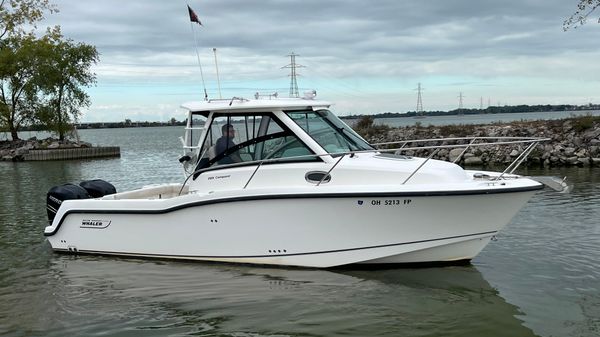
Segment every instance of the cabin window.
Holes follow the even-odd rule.
[[[284,158],[291,160],[320,160],[311,156],[315,154],[282,123],[269,113],[245,114],[218,114],[214,115],[201,151],[201,157],[196,170],[215,166]],[[299,156],[309,156],[307,157],[293,158]]]
[[[286,114],[318,143],[326,151],[331,154],[342,153],[354,151],[374,150],[371,146],[351,128],[329,111],[324,109],[315,111],[311,110],[293,111],[287,111]]]
[[[200,138],[207,119],[205,116],[199,113],[194,113],[190,116],[192,117],[190,122],[188,125],[188,132],[186,133],[186,137],[185,141],[186,145],[189,149],[195,149],[199,144]]]

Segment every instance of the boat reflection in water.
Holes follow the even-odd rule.
[[[526,336],[534,335],[517,317],[521,314],[518,308],[506,302],[474,266],[457,266],[438,268],[373,270],[340,270],[284,269],[239,265],[207,264],[139,260],[86,256],[57,256],[52,262],[51,270],[55,276],[55,307],[44,308],[50,326],[45,331],[47,335],[62,335],[72,331],[84,336],[102,332],[109,335],[126,331],[137,331],[146,335],[178,335],[197,334],[247,336],[322,336],[345,335],[368,336],[381,335]]]

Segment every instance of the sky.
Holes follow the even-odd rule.
[[[417,85],[421,82],[424,111],[457,109],[462,92],[464,108],[525,104],[600,104],[600,26],[595,12],[587,25],[564,32],[562,22],[575,11],[578,0],[438,0],[416,1],[394,0],[126,0],[83,1],[79,0],[51,0],[59,9],[58,13],[48,14],[38,27],[60,25],[66,38],[96,46],[100,54],[100,61],[93,69],[97,76],[96,86],[87,89],[93,104],[83,112],[82,121],[166,121],[172,118],[185,120],[185,111],[179,107],[184,102],[203,99],[203,88],[198,61],[199,55],[209,98],[220,98],[213,49],[217,49],[221,97],[253,97],[254,93],[277,93],[282,97],[289,96],[290,85],[288,53],[298,54],[296,62],[302,65],[297,80],[300,92],[315,88],[318,98],[335,103],[331,110],[340,115],[415,111],[417,101]],[[204,25],[191,24],[186,8],[188,3]]]

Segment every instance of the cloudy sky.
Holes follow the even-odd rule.
[[[255,92],[276,92],[287,97],[289,90],[289,70],[280,68],[289,63],[289,52],[299,54],[297,62],[306,67],[299,69],[299,90],[316,89],[320,98],[337,103],[333,109],[339,115],[362,113],[399,112],[415,110],[417,97],[417,82],[423,85],[423,105],[425,110],[446,110],[458,108],[459,93],[463,93],[464,106],[468,108],[491,105],[540,104],[575,104],[600,103],[600,24],[592,20],[585,26],[564,32],[561,24],[576,8],[577,0],[438,0],[416,1],[392,0],[129,0],[82,1],[78,0],[53,0],[61,12],[48,15],[41,25],[60,25],[66,37],[97,46],[101,60],[94,69],[98,79],[97,85],[89,90],[93,105],[84,114],[83,121],[159,120],[184,119],[184,111],[178,107],[183,102],[202,99],[202,87],[194,40],[195,30],[209,98],[219,98],[212,48],[217,48],[223,97],[241,96],[252,97]],[[188,2],[205,26],[191,26],[186,7]]]

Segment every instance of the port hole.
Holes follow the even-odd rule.
[[[322,183],[327,183],[331,181],[331,175],[326,172],[320,171],[310,171],[312,172],[308,172],[305,176],[306,181],[310,183],[314,183],[316,184],[323,180]]]

